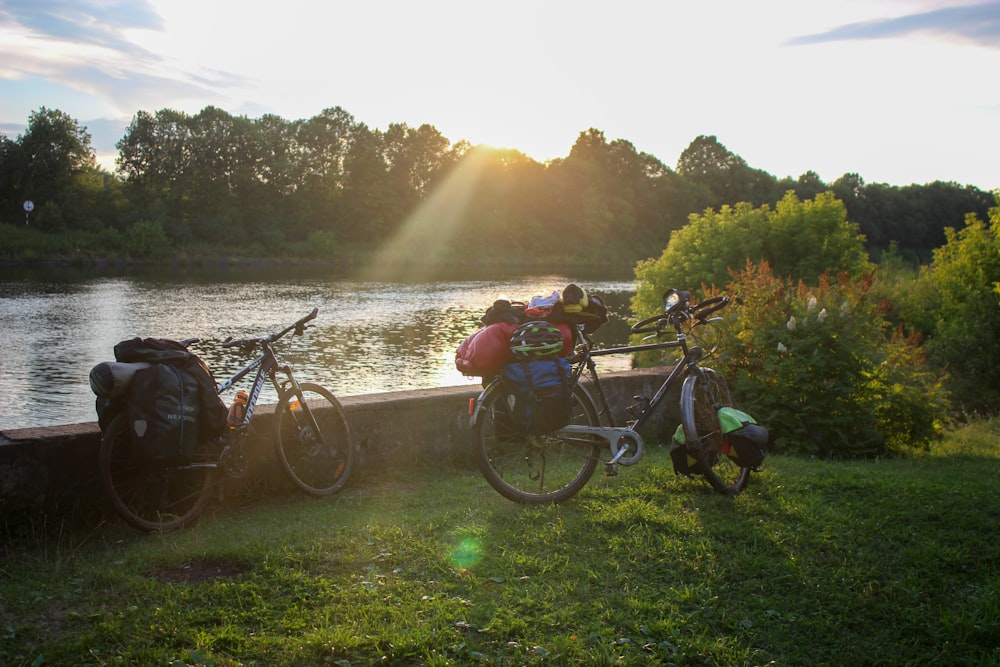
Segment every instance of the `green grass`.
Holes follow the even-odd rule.
[[[414,469],[410,475],[368,473],[336,499],[286,498],[217,511],[186,531],[160,536],[141,536],[112,521],[82,532],[43,525],[4,529],[0,556],[0,664],[11,665],[942,665],[1000,665],[1000,421],[978,423],[950,435],[930,454],[873,462],[823,462],[775,456],[736,500],[712,494],[703,482],[673,476],[665,448],[651,447],[642,463],[607,479],[600,472],[577,498],[559,507],[522,508],[502,499],[474,471]]]

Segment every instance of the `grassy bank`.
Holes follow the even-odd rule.
[[[210,515],[191,530],[164,536],[140,536],[112,522],[81,533],[42,525],[0,534],[0,663],[12,665],[183,665],[467,665],[1000,665],[1000,422],[979,423],[950,436],[936,452],[905,460],[834,463],[775,457],[737,500],[714,496],[702,482],[674,477],[665,451],[654,446],[643,462],[614,478],[596,477],[578,498],[562,506],[523,509],[503,500],[472,471],[414,469],[408,474],[367,474],[336,500],[294,498]]]

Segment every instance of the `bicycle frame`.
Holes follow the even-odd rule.
[[[230,377],[217,385],[217,394],[222,394],[254,370],[257,370],[249,395],[244,416],[241,423],[237,425],[237,429],[244,429],[250,422],[266,378],[270,378],[276,389],[281,391],[274,374],[274,370],[280,366],[278,359],[271,348],[265,345],[263,353]],[[290,367],[286,366],[281,367],[291,379]]]
[[[573,371],[572,380],[578,381],[585,369],[596,391],[598,414],[605,416],[609,426],[589,426],[569,425],[560,430],[575,437],[571,440],[594,445],[590,435],[600,438],[609,447],[612,457],[605,465],[611,475],[616,464],[631,465],[639,462],[643,456],[645,443],[638,431],[648,420],[675,382],[690,371],[704,357],[700,347],[688,348],[686,336],[683,331],[677,331],[677,340],[593,350],[592,341],[579,326],[578,335],[584,347]],[[636,418],[622,426],[615,425],[608,400],[599,378],[594,357],[653,350],[680,348],[683,354],[681,359],[671,370],[652,398],[643,400]]]

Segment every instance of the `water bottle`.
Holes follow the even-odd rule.
[[[235,429],[241,424],[244,418],[248,399],[248,395],[244,390],[238,391],[230,408],[228,415],[227,422],[230,429]]]

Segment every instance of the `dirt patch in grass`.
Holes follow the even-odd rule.
[[[189,562],[172,566],[158,566],[147,572],[146,576],[165,583],[199,583],[215,579],[236,577],[246,572],[249,568],[245,564],[223,561],[206,561],[202,562]]]

